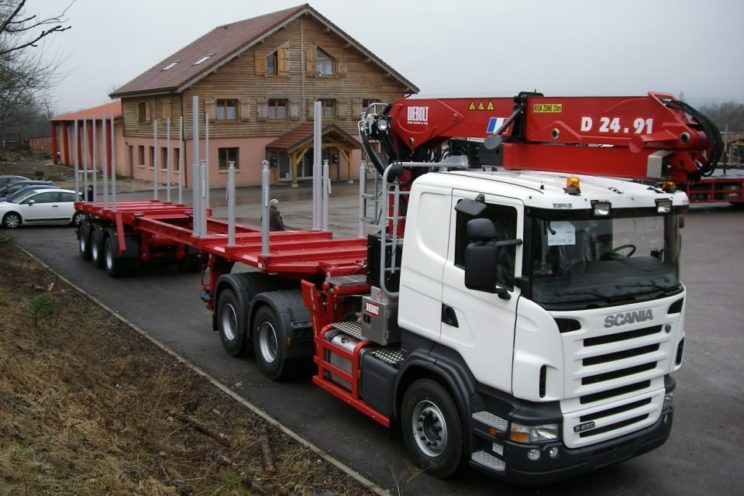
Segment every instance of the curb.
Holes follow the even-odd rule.
[[[166,346],[158,340],[149,335],[146,331],[124,317],[91,294],[78,286],[55,270],[35,255],[19,244],[13,239],[14,243],[20,250],[47,269],[57,277],[141,335],[182,364],[186,366],[198,375],[202,377],[243,406],[247,408],[274,427],[280,430],[291,438],[299,443],[361,484],[367,489],[381,496],[390,496],[390,492],[377,485],[322,449],[285,426],[264,412],[260,408],[241,396],[197,366],[191,363]]]

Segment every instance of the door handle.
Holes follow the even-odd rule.
[[[459,328],[459,324],[457,318],[455,310],[450,306],[443,303],[442,305],[441,322],[445,324],[449,325],[453,327]]]

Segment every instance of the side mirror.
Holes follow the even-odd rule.
[[[29,200],[28,203],[29,206],[33,206],[36,202],[36,201],[32,199],[33,200]]]
[[[492,293],[496,293],[501,299],[510,299],[510,292],[499,284],[498,276],[499,272],[499,264],[502,259],[503,251],[522,244],[522,239],[516,239],[501,241],[496,241],[496,230],[490,219],[478,218],[469,221],[466,228],[468,243],[465,249],[465,286],[470,289]]]

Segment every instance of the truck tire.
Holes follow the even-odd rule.
[[[103,264],[106,271],[110,277],[115,278],[122,277],[128,270],[130,264],[128,260],[119,256],[117,252],[117,241],[115,237],[109,235],[105,237],[103,248],[104,256]]]
[[[222,344],[225,350],[232,356],[244,356],[248,348],[250,348],[247,337],[246,327],[238,298],[232,289],[225,289],[220,293],[217,305],[217,324]]]
[[[439,383],[431,379],[419,379],[410,385],[404,395],[401,408],[401,425],[404,441],[410,457],[414,463],[435,477],[446,478],[455,473],[461,464],[463,449],[463,433],[461,420],[456,404],[447,390]]]
[[[285,377],[286,353],[286,333],[274,311],[269,305],[263,305],[256,312],[253,321],[253,330],[252,334],[255,354],[257,363],[262,373],[272,380],[281,380]]]
[[[77,233],[79,249],[80,256],[85,260],[90,260],[91,256],[91,224],[85,220],[78,226]]]
[[[104,265],[105,256],[104,251],[104,237],[105,233],[104,230],[99,227],[94,225],[91,230],[90,240],[91,260],[94,266],[101,269]]]

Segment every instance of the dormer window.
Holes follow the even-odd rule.
[[[175,66],[179,63],[179,61],[175,61],[168,64],[161,69],[161,71],[167,71]]]
[[[317,75],[320,76],[333,75],[335,71],[334,68],[335,64],[335,60],[330,55],[320,48],[316,48],[316,55],[315,66]]]
[[[215,55],[212,53],[211,53],[202,57],[193,63],[192,65],[195,66],[199,65],[205,62]]]

